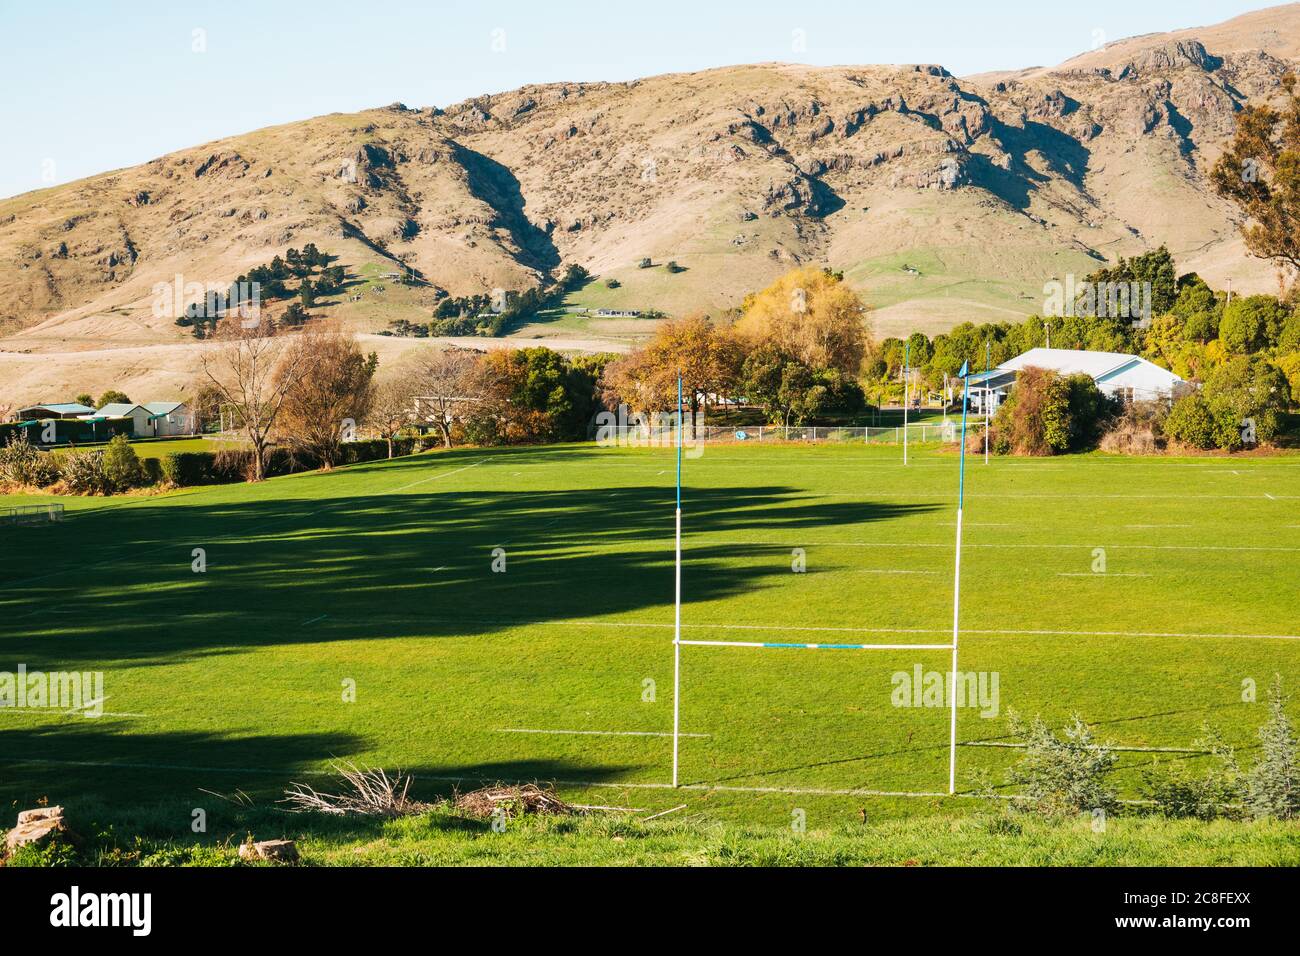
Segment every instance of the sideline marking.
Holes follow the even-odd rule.
[[[495,728],[492,732],[501,733],[532,734],[547,735],[581,735],[614,736],[660,737],[673,737],[672,733],[666,732],[582,730],[545,729]],[[712,734],[688,733],[680,733],[679,737],[710,738]]]

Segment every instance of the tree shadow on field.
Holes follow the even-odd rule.
[[[304,783],[322,792],[338,793],[341,785],[332,763],[351,761],[366,769],[374,765],[359,755],[372,745],[365,737],[345,732],[243,735],[235,728],[229,735],[203,732],[123,733],[121,723],[108,719],[73,718],[38,727],[0,729],[0,799],[24,809],[42,804],[72,806],[101,802],[111,805],[147,806],[169,798],[193,797],[191,806],[211,809],[244,794],[261,807],[274,805],[291,783]],[[514,760],[459,764],[429,763],[399,768],[413,776],[412,797],[428,801],[499,782],[548,782],[574,780],[602,783],[640,769],[627,764],[578,762],[560,758],[543,760]],[[190,821],[188,809],[176,826],[188,833]]]
[[[0,658],[48,670],[80,669],[89,664],[172,664],[259,647],[353,640],[490,634],[510,627],[646,611],[640,621],[670,625],[673,588],[673,488],[660,485],[592,488],[460,490],[434,480],[461,466],[457,456],[446,455],[447,469],[418,468],[418,458],[387,467],[382,490],[344,498],[271,497],[275,482],[262,486],[260,498],[221,501],[203,495],[105,510],[45,529],[37,538],[44,548],[3,563],[7,582],[0,586]],[[689,601],[705,602],[774,585],[789,574],[788,548],[763,537],[841,525],[862,525],[935,509],[931,506],[826,499],[801,489],[770,484],[690,489],[687,528],[695,537],[741,532],[763,544],[686,546]],[[285,480],[283,491],[329,490],[332,477]],[[547,459],[533,450],[512,455],[522,466]],[[192,570],[195,548],[204,549],[205,572]],[[755,558],[782,553],[788,557],[755,566]]]

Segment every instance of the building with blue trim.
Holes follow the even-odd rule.
[[[1187,384],[1179,376],[1136,355],[1082,350],[1034,348],[985,373],[974,374],[969,378],[972,407],[982,415],[986,399],[991,403],[990,411],[996,410],[1014,385],[1018,372],[1029,367],[1048,369],[1064,376],[1083,373],[1092,377],[1103,393],[1126,402],[1138,400],[1170,400],[1178,386]]]

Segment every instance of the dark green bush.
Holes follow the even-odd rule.
[[[186,487],[200,484],[213,480],[213,463],[216,456],[210,452],[174,452],[166,455],[161,461],[161,472],[164,480],[179,487]]]
[[[139,460],[143,479],[142,483],[146,485],[155,485],[160,484],[163,478],[162,460],[155,458],[143,458]]]
[[[136,452],[125,435],[116,435],[103,453],[103,469],[105,480],[113,491],[125,491],[138,486],[144,483],[144,472]]]

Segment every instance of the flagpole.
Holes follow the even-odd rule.
[[[680,707],[681,613],[681,539],[682,517],[681,503],[682,467],[682,380],[679,372],[678,382],[676,492],[675,533],[675,609],[674,632],[674,691],[672,787],[678,787]]]
[[[956,517],[956,545],[954,587],[954,600],[950,694],[950,752],[949,795],[955,794],[956,772],[957,710],[958,650],[960,610],[960,583],[964,494],[964,472],[969,384],[969,372],[968,363],[964,363],[960,373],[963,381],[962,427],[959,472],[959,496]]]
[[[905,358],[904,375],[905,387],[903,417],[903,463],[906,467],[908,461],[908,417],[910,364],[910,339],[905,341]]]

